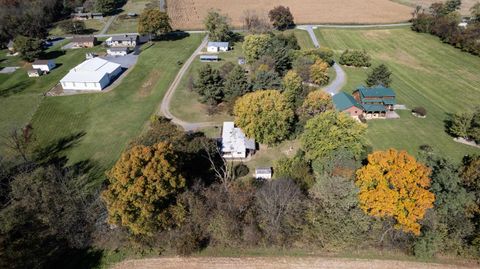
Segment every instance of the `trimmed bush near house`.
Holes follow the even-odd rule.
[[[348,49],[344,51],[340,57],[339,63],[343,65],[358,67],[367,67],[371,66],[371,59],[367,52],[364,50],[348,50]]]
[[[421,117],[426,117],[427,113],[426,109],[423,107],[417,107],[412,110],[412,113]]]
[[[243,177],[249,174],[249,168],[244,164],[239,164],[234,167],[234,171],[235,177],[240,178],[238,177]]]

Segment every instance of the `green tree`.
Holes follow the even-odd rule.
[[[293,70],[291,70],[287,72],[282,81],[283,94],[284,94],[288,102],[294,107],[297,99],[301,94],[303,90],[303,84],[302,78]]]
[[[230,101],[247,93],[250,89],[250,83],[249,83],[244,69],[240,66],[235,66],[231,72],[226,77],[224,85],[224,89],[225,99]]]
[[[312,170],[309,164],[304,158],[304,156],[298,154],[292,158],[283,157],[277,160],[274,165],[275,177],[277,179],[291,179],[295,181],[302,189],[307,190],[314,184],[315,179],[312,173]]]
[[[210,105],[215,105],[222,101],[224,96],[223,93],[223,79],[217,69],[214,69],[208,64],[201,67],[198,73],[198,78],[195,83],[194,88],[199,93],[201,102],[206,103]]]
[[[369,67],[371,64],[371,59],[370,57],[365,50],[350,50],[346,49],[342,54],[340,58],[339,63],[343,65],[359,67]]]
[[[148,34],[151,36],[161,35],[172,31],[172,28],[170,24],[170,19],[167,13],[162,11],[158,8],[148,8],[143,11],[139,17],[138,22],[138,32],[141,34]]]
[[[304,133],[301,138],[302,148],[306,153],[306,157],[311,160],[324,157],[332,153],[333,151],[345,148],[351,150],[357,158],[362,153],[365,142],[366,127],[353,119],[346,114],[337,111],[329,110],[314,117],[306,122]]]
[[[338,176],[331,176],[322,174],[318,176],[313,186],[308,190],[307,211],[305,215],[306,224],[304,229],[306,240],[312,244],[320,246],[327,249],[332,249],[341,247],[354,247],[366,241],[372,232],[372,227],[373,220],[360,209],[358,198],[359,189],[355,185],[351,178]]]
[[[246,94],[237,100],[234,108],[235,122],[245,133],[249,137],[254,137],[258,142],[271,145],[280,142],[286,138],[290,133],[294,115],[293,111],[286,99],[278,90],[265,90]]]
[[[266,89],[276,89],[280,88],[281,82],[281,80],[279,76],[275,71],[271,70],[258,69],[255,73],[251,83],[252,83],[252,89],[253,91]]]
[[[104,14],[108,14],[113,13],[116,9],[118,2],[117,4],[117,0],[95,0],[94,8],[96,12],[99,12]]]
[[[249,63],[252,63],[257,60],[262,56],[265,55],[268,49],[270,44],[271,38],[269,35],[265,34],[256,34],[254,35],[248,35],[246,36],[242,45],[242,48],[245,55],[246,59]]]
[[[80,34],[84,32],[86,28],[85,24],[83,21],[75,20],[66,20],[58,23],[58,27],[65,33],[70,34]]]
[[[329,65],[325,62],[322,60],[317,60],[310,68],[310,80],[314,83],[319,85],[323,85],[327,84],[329,80],[328,71]]]
[[[204,21],[205,26],[209,34],[209,39],[212,41],[230,41],[232,33],[230,29],[229,22],[230,19],[226,16],[221,14],[214,10],[208,11],[208,13]]]
[[[280,6],[276,6],[271,10],[269,12],[269,18],[275,28],[279,30],[284,30],[294,25],[294,19],[292,14],[290,11],[289,7]]]
[[[40,39],[27,37],[23,36],[17,36],[14,40],[14,49],[21,54],[22,59],[26,60],[27,61],[32,62],[34,59],[39,57],[43,51],[42,42]]]
[[[447,14],[449,14],[460,9],[462,2],[461,4],[461,0],[447,0],[444,5],[446,15]]]
[[[392,81],[391,77],[392,73],[391,72],[387,66],[383,64],[381,64],[373,69],[368,75],[367,79],[365,81],[368,87],[371,87],[380,85],[385,87],[389,87],[391,85]]]
[[[108,173],[109,186],[101,195],[107,206],[110,223],[124,226],[130,230],[133,234],[150,236],[157,231],[178,225],[182,222],[185,213],[182,205],[175,202],[177,195],[185,189],[185,180],[176,167],[177,155],[173,152],[172,145],[161,142],[153,146],[136,146],[124,153],[114,166]]]
[[[454,114],[451,119],[449,128],[449,132],[455,136],[464,138],[468,138],[469,135],[468,135],[473,117],[473,114],[468,112],[460,112],[455,114]]]

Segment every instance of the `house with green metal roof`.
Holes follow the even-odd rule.
[[[363,114],[363,108],[351,95],[344,92],[340,92],[332,97],[332,100],[336,109],[339,111],[348,113],[350,116],[354,117],[358,117]]]
[[[394,91],[390,88],[385,87],[381,86],[377,86],[369,88],[364,86],[359,86],[353,93],[353,97],[363,108],[364,113],[367,118],[374,118],[385,117],[388,111],[393,111],[396,103],[396,95]]]

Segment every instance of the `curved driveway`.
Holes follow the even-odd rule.
[[[187,122],[180,119],[174,116],[170,111],[170,105],[173,95],[175,91],[178,87],[183,77],[192,63],[200,53],[201,51],[206,45],[208,41],[208,36],[206,36],[200,45],[183,65],[177,74],[174,80],[170,86],[165,94],[161,104],[158,112],[160,112],[164,116],[169,119],[174,123],[181,126],[185,131],[190,131],[205,127],[221,125],[219,123],[211,122]]]

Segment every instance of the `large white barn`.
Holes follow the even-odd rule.
[[[256,149],[255,140],[247,138],[240,128],[236,128],[234,125],[234,122],[224,122],[222,132],[222,152],[224,158],[235,159],[240,159],[245,158],[254,153]]]
[[[120,64],[114,63],[97,57],[87,60],[78,65],[74,68],[70,70],[68,74],[60,80],[60,82],[64,90],[84,91],[100,91],[110,84],[110,82],[120,74],[122,70]]]

